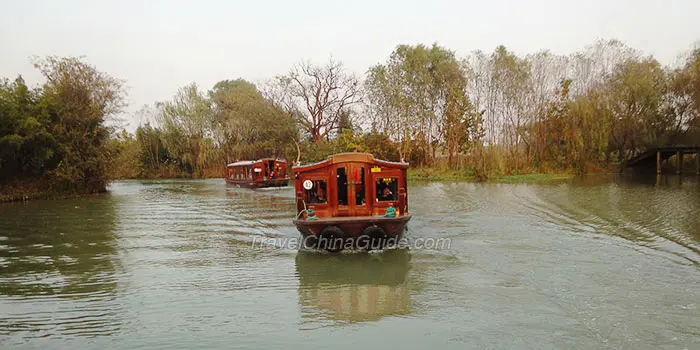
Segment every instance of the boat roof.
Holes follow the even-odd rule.
[[[254,162],[249,160],[247,161],[240,161],[228,164],[227,167],[235,166],[252,165],[253,163]]]
[[[292,168],[298,171],[309,170],[337,163],[348,162],[359,162],[383,165],[390,167],[403,168],[407,168],[410,164],[403,162],[394,162],[385,160],[377,159],[370,153],[350,152],[345,153],[341,153],[328,156],[326,160],[321,161],[314,163],[296,166]]]
[[[239,161],[232,163],[228,164],[227,167],[238,166],[248,166],[258,162],[265,161],[274,160],[280,163],[286,163],[286,161],[281,159],[278,159],[270,157],[271,158],[262,158],[254,161],[252,160],[247,160]]]

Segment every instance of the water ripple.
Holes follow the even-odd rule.
[[[295,209],[293,189],[252,190],[229,187],[220,180],[155,180],[112,183],[108,195],[81,199],[0,205],[0,345],[9,347],[90,348],[226,348],[339,347],[349,339],[358,339],[351,347],[388,339],[399,348],[429,348],[440,344],[457,347],[508,348],[527,346],[535,348],[695,348],[700,341],[699,292],[700,188],[609,183],[595,184],[516,185],[445,183],[410,185],[410,211],[413,215],[407,233],[410,249],[396,249],[378,253],[326,254],[291,250],[281,247],[260,249],[252,244],[260,237],[290,238],[299,236],[291,222]],[[449,246],[433,250],[417,249],[410,244],[426,238],[447,239]]]

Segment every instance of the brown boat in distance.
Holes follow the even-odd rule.
[[[287,173],[287,166],[286,161],[280,159],[270,158],[264,158],[253,161],[249,160],[235,162],[227,165],[225,180],[227,184],[250,188],[277,187],[287,186],[289,181],[289,177]]]
[[[335,252],[345,249],[380,249],[393,242],[397,243],[403,237],[404,229],[411,216],[408,211],[407,181],[406,176],[408,164],[403,162],[393,162],[376,159],[369,153],[343,153],[330,156],[325,160],[317,163],[292,167],[295,184],[295,193],[298,214],[293,222],[302,236],[303,247],[319,249]]]

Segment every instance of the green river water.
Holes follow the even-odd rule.
[[[286,241],[299,235],[290,220],[296,215],[292,188],[252,190],[229,187],[221,180],[122,181],[110,185],[108,194],[79,199],[0,204],[0,349],[129,349],[154,348],[299,349],[322,348],[345,349],[521,349],[700,349],[700,184],[696,176],[654,178],[644,180],[577,180],[545,184],[410,183],[408,208],[413,217],[408,226],[406,248],[369,253],[321,254],[297,250]]]

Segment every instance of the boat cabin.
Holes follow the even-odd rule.
[[[225,181],[229,184],[253,188],[287,186],[289,179],[287,172],[287,168],[286,161],[273,158],[264,158],[253,161],[249,160],[235,162],[227,165]]]
[[[366,234],[367,227],[381,228],[372,235],[380,233],[385,236],[400,236],[404,225],[411,218],[408,212],[407,173],[408,164],[375,159],[370,153],[343,153],[331,156],[323,161],[306,165],[293,167],[297,212],[307,214],[302,218],[294,221],[302,235],[318,237],[329,231],[333,236],[356,237]]]
[[[335,217],[384,215],[389,206],[393,206],[399,215],[408,213],[408,203],[406,189],[406,173],[408,164],[377,160],[371,154],[359,153],[346,153],[333,156],[321,162],[303,166],[294,167],[295,188],[298,210],[313,209],[317,217]]]

